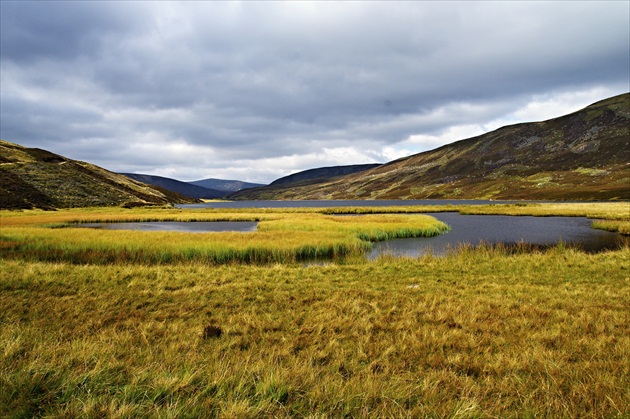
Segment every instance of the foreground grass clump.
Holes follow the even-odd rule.
[[[425,257],[417,260],[388,258],[369,263],[302,267],[297,265],[233,265],[213,266],[197,263],[160,266],[134,265],[93,265],[5,260],[0,264],[0,416],[17,417],[297,417],[629,417],[630,321],[629,249],[591,255],[562,247],[542,253],[508,255],[500,249],[470,249],[442,258]]]

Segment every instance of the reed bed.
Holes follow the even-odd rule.
[[[626,235],[630,235],[630,202],[590,202],[568,203],[538,203],[525,201],[508,204],[468,205],[402,206],[380,207],[339,207],[323,209],[321,211],[327,214],[375,214],[398,213],[447,212],[457,212],[467,215],[499,215],[522,216],[568,216],[594,218],[593,227]]]
[[[92,208],[68,209],[53,211],[30,210],[20,211],[0,211],[0,221],[4,227],[30,227],[34,226],[53,227],[71,227],[75,224],[90,223],[144,222],[171,221],[189,222],[202,221],[257,221],[274,219],[273,214],[262,210],[254,213],[236,210],[227,211],[217,210],[185,210],[173,208],[144,208],[126,209],[114,207],[112,208]]]
[[[416,213],[459,210],[462,214],[488,214],[554,216],[553,215],[594,217],[593,227],[630,235],[630,203],[625,202],[609,203],[563,203],[555,204],[521,203],[496,205],[364,207],[313,208],[225,209],[187,210],[173,208],[139,208],[135,209],[109,208],[74,209],[58,211],[0,211],[0,247],[4,258],[26,258],[45,261],[67,261],[75,263],[182,263],[194,261],[212,264],[233,263],[289,263],[317,259],[342,259],[363,254],[371,247],[371,242],[397,238],[431,236],[443,233],[448,226]],[[152,221],[259,221],[257,233],[208,233],[201,236],[182,233],[95,231],[74,228],[77,224],[97,222],[147,222]]]
[[[597,220],[592,223],[593,228],[614,232],[618,232],[625,235],[630,235],[630,221],[622,220]]]

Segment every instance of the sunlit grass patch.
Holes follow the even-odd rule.
[[[602,230],[614,232],[618,232],[625,235],[630,235],[630,220],[597,220],[592,223],[593,228],[601,229]]]
[[[596,176],[605,175],[609,173],[609,171],[601,169],[580,167],[576,169],[574,169],[574,172],[591,176]]]
[[[461,207],[460,212],[464,214],[502,215],[523,216],[527,215],[532,216],[565,216],[586,217],[594,219],[592,226],[596,228],[623,234],[630,234],[630,202],[583,202],[581,203],[524,203],[491,205],[465,206]]]
[[[574,216],[618,220],[630,220],[630,202],[592,202],[570,203],[536,203],[522,202],[524,203],[465,206],[458,207],[462,214],[514,215],[549,216]]]

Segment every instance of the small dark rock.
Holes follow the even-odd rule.
[[[217,338],[221,336],[222,334],[222,330],[220,327],[212,325],[208,325],[204,327],[203,332],[202,338],[204,339]]]

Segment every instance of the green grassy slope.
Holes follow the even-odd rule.
[[[164,190],[159,190],[121,175],[116,174],[94,165],[88,163],[72,160],[45,150],[24,147],[10,142],[0,141],[0,208],[10,209],[37,208],[45,209],[71,207],[152,204],[178,203],[191,202],[189,198]]]
[[[630,199],[630,94],[623,94],[594,104],[575,113],[545,121],[507,126],[486,134],[447,145],[437,149],[394,161],[374,169],[318,184],[286,188],[265,199],[420,199],[435,198],[472,199],[476,198],[511,199],[589,200],[598,199]]]

